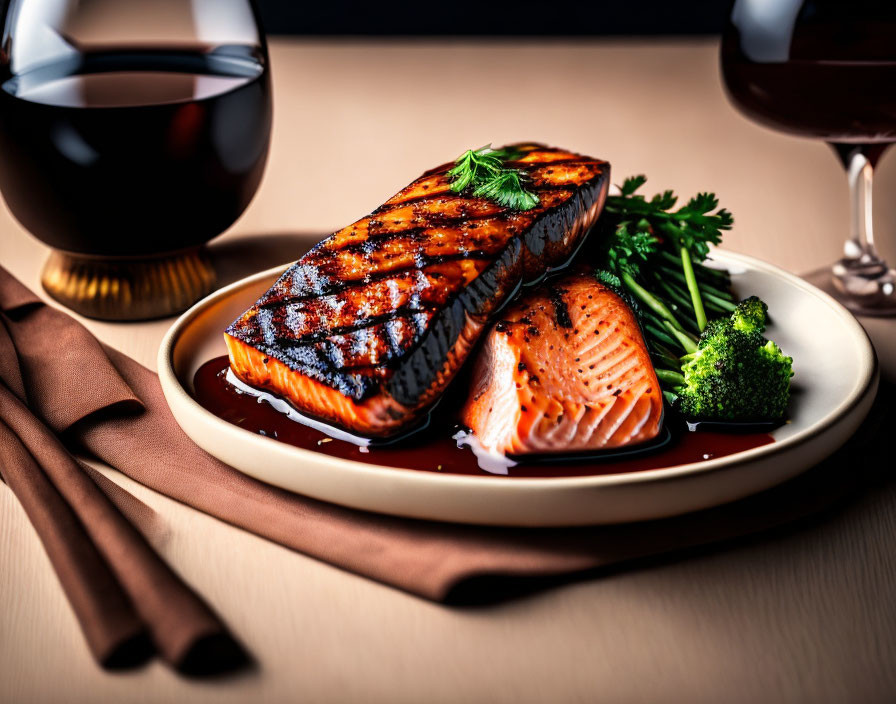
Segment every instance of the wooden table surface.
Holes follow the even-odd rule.
[[[109,675],[95,665],[38,540],[12,493],[0,484],[0,702],[282,702],[619,702],[896,701],[896,482],[880,480],[841,508],[815,521],[695,555],[562,587],[497,606],[457,609],[436,605],[338,570],[219,522],[105,469],[106,473],[156,510],[164,527],[152,539],[159,551],[217,609],[259,662],[251,672],[213,682],[185,680],[157,662],[137,671]],[[822,144],[778,135],[747,122],[726,103],[717,69],[715,41],[383,42],[277,40],[272,42],[275,107],[273,147],[265,179],[246,215],[214,245],[224,281],[297,257],[312,241],[367,212],[423,170],[474,145],[536,139],[609,159],[617,179],[643,171],[656,189],[715,190],[737,219],[725,245],[802,273],[836,259],[848,222],[846,180],[831,151]],[[0,214],[0,262],[34,288],[46,251],[3,210]],[[97,335],[150,367],[169,320],[138,324],[86,323]],[[882,250],[896,261],[896,160],[883,160],[877,179],[877,225]],[[887,378],[896,377],[896,319],[869,322]]]

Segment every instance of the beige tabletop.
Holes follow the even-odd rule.
[[[92,660],[41,545],[12,493],[0,484],[0,702],[513,702],[896,701],[896,482],[878,481],[836,511],[803,525],[705,552],[568,585],[496,606],[457,609],[430,603],[296,554],[165,498],[107,468],[102,470],[156,510],[162,527],[151,539],[158,550],[216,608],[258,661],[250,672],[218,681],[187,681],[159,663],[121,674],[104,673]],[[388,42],[275,40],[272,44],[275,108],[273,147],[264,183],[245,216],[214,245],[224,281],[297,257],[312,241],[366,213],[423,170],[473,146],[522,140],[540,140],[609,159],[617,179],[643,171],[656,189],[714,190],[737,219],[725,245],[802,273],[836,259],[848,221],[846,179],[827,146],[770,132],[745,121],[725,101],[717,69],[715,41]],[[4,208],[0,214],[0,262],[34,289],[46,249],[23,231]],[[86,323],[100,338],[153,368],[158,343],[172,320],[135,324]],[[878,234],[883,252],[896,261],[896,159],[883,160],[876,183]],[[869,323],[887,378],[896,377],[896,320]]]

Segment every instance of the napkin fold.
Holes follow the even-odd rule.
[[[652,556],[685,550],[764,530],[814,513],[846,496],[859,475],[842,471],[843,462],[836,458],[785,485],[738,502],[680,517],[636,524],[563,529],[531,529],[464,526],[389,517],[331,505],[271,487],[228,467],[194,445],[176,423],[165,402],[156,375],[122,353],[102,345],[69,315],[45,305],[0,267],[0,299],[7,339],[0,335],[1,369],[7,388],[3,408],[32,413],[70,445],[92,454],[145,486],[246,530],[344,569],[432,600],[456,603],[497,601],[520,592]],[[151,635],[172,661],[202,629],[221,634],[220,624],[196,600],[180,594],[177,608],[191,614],[193,628],[167,636],[178,628],[163,617],[175,613],[172,600],[152,593],[155,585],[143,580],[139,594],[128,593],[137,617],[127,611],[127,598],[105,604],[90,600],[94,591],[82,587],[93,579],[104,590],[126,582],[125,569],[112,559],[127,551],[122,543],[109,545],[86,527],[86,505],[106,517],[110,511],[95,497],[89,502],[76,492],[62,492],[58,502],[27,460],[32,422],[19,421],[12,434],[0,432],[4,475],[30,515],[53,561],[95,652],[113,637],[91,635],[93,630],[116,634],[117,640],[139,632],[139,623],[158,623]],[[98,565],[110,564],[109,575],[81,566],[82,541],[52,539],[76,520],[70,515],[74,508],[100,554],[82,558]],[[37,461],[54,486],[58,475],[75,473],[56,445]],[[855,467],[855,453],[873,448],[873,430],[850,449]],[[14,354],[21,373],[10,372],[9,349]],[[7,460],[6,446],[16,450],[15,461]],[[17,405],[8,398],[15,394],[25,402]],[[136,538],[122,538],[129,550]],[[4,409],[0,417],[12,427]]]
[[[68,324],[34,334],[35,327],[54,322],[41,312],[52,312],[7,273],[0,269],[0,470],[0,475],[19,500],[39,536],[80,623],[90,649],[101,665],[112,668],[142,663],[156,651],[170,664],[186,673],[202,673],[227,669],[245,660],[245,655],[210,608],[168,567],[131,521],[146,524],[152,511],[127,492],[76,460],[58,438],[75,422],[102,409],[117,408],[119,412],[142,412],[142,403],[118,375],[79,374],[79,365],[104,354],[96,340],[64,313],[55,314]],[[66,365],[36,369],[36,359],[46,354]],[[24,334],[33,344],[16,346]],[[58,394],[52,390],[68,376]]]

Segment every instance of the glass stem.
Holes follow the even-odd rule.
[[[881,261],[874,244],[872,213],[873,164],[861,148],[855,148],[844,159],[847,170],[851,205],[851,237],[845,246],[845,254],[848,259],[858,260],[863,264],[873,264]]]
[[[890,269],[878,253],[875,246],[872,221],[872,200],[873,170],[882,155],[888,147],[889,143],[853,144],[831,144],[839,156],[847,172],[851,203],[851,231],[844,250],[846,255],[832,266],[830,271],[832,276],[829,280],[838,292],[838,299],[854,312],[869,315],[896,315],[896,271]]]

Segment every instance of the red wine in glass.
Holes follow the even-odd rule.
[[[877,315],[896,315],[896,272],[889,268],[875,248],[872,226],[872,170],[889,145],[896,141],[896,2],[857,0],[737,0],[733,5],[722,43],[722,74],[730,99],[746,116],[768,127],[800,136],[824,140],[831,145],[847,170],[852,200],[851,231],[841,260],[823,274],[843,303],[858,313]]]
[[[44,289],[58,301],[84,315],[111,320],[130,320],[165,316],[182,310],[213,289],[215,273],[203,245],[229,227],[244,211],[259,185],[268,153],[272,117],[269,57],[254,0],[1,0],[0,5],[0,189],[11,212],[28,231],[52,249],[41,276]]]
[[[247,47],[120,49],[89,52],[9,78],[0,88],[0,185],[10,210],[30,232],[51,246],[69,252],[120,257],[181,250],[202,244],[227,228],[242,213],[259,185],[267,152],[271,115],[264,67]]]

